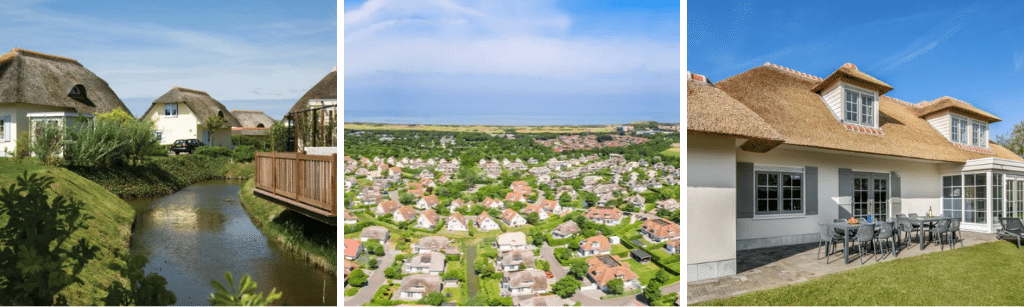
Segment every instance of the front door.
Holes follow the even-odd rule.
[[[210,142],[210,131],[206,130],[205,129],[202,133],[202,141],[203,143],[208,145],[212,145]]]
[[[870,214],[873,220],[884,221],[888,220],[889,207],[888,209],[889,189],[889,174],[883,173],[853,172],[853,216],[860,219],[866,218]]]

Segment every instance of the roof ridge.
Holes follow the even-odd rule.
[[[886,98],[895,102],[908,106],[917,108],[918,107],[917,105],[900,99],[893,97],[885,95],[881,95],[882,98]]]
[[[204,91],[187,88],[182,87],[178,86],[176,86],[172,89],[176,89],[182,91],[197,93],[198,94],[209,95],[208,93]]]
[[[55,55],[47,54],[35,51],[23,49],[15,47],[16,48],[12,48],[11,53],[15,53],[15,54],[35,57],[45,59],[63,62],[66,62],[77,65],[82,66],[77,60],[65,57]]]
[[[821,81],[824,79],[819,77],[798,71],[785,67],[775,64],[769,62],[765,62],[764,66],[770,67],[787,72],[809,79],[817,81]]]

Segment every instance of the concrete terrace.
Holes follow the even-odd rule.
[[[827,265],[823,245],[821,251],[822,259],[818,260],[818,243],[813,243],[737,251],[737,274],[735,275],[687,283],[687,304],[694,304],[710,300],[722,298],[809,281],[823,276],[877,263],[943,251],[938,244],[926,242],[925,250],[921,250],[915,239],[895,257],[889,253],[879,261],[874,261],[879,257],[866,254],[867,261],[863,266],[854,249],[851,248],[850,264],[843,264],[843,257],[841,249],[831,256]],[[995,234],[977,233],[964,231],[962,235],[962,242],[964,247],[996,241]],[[955,248],[962,248],[958,242]]]

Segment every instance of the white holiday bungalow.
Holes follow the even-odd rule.
[[[179,139],[199,139],[207,145],[231,147],[232,127],[241,127],[240,122],[219,102],[203,91],[179,87],[175,87],[156,99],[142,117],[154,122],[157,137],[161,145],[168,145]],[[219,129],[209,130],[204,127],[207,120],[216,117],[224,119],[224,123]]]
[[[846,63],[825,79],[768,63],[713,84],[703,76],[690,73],[687,83],[687,190],[687,280],[692,281],[736,274],[736,251],[818,241],[818,224],[852,216],[888,220],[899,214],[933,214],[961,219],[963,231],[991,233],[999,226],[997,217],[1021,215],[1024,203],[1024,159],[988,140],[988,125],[1001,119],[960,100],[948,97],[913,104],[884,95],[894,88]]]
[[[0,55],[0,157],[15,151],[18,134],[27,131],[32,131],[35,124],[42,122],[50,122],[62,125],[73,123],[81,116],[89,118],[98,113],[107,113],[119,108],[131,115],[131,113],[106,82],[73,59],[16,48],[13,48],[10,52]]]

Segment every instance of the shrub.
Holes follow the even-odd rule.
[[[32,143],[31,148],[32,153],[43,162],[49,164],[55,164],[58,160],[58,155],[60,151],[60,147],[63,142],[63,136],[62,129],[54,122],[38,122],[34,128],[35,138]]]
[[[246,145],[242,145],[235,147],[232,153],[232,157],[234,161],[239,162],[250,162],[254,160],[255,156],[255,150],[252,146]]]
[[[29,131],[23,131],[17,135],[17,142],[13,156],[16,160],[20,160],[31,155],[31,135]]]
[[[215,157],[232,157],[232,151],[226,147],[220,146],[201,146],[194,150],[193,154],[202,156]]]
[[[239,146],[247,145],[252,147],[256,150],[263,151],[272,151],[271,140],[270,135],[232,135],[232,145]]]
[[[238,288],[236,288],[230,271],[225,273],[225,279],[231,287],[231,293],[225,287],[216,280],[210,282],[217,291],[212,293],[208,299],[211,305],[222,306],[264,306],[269,305],[282,297],[282,293],[276,290],[276,288],[271,289],[270,293],[264,296],[262,292],[257,293],[257,283],[251,279],[248,274],[244,275],[240,280]],[[237,289],[239,292],[233,292]]]

